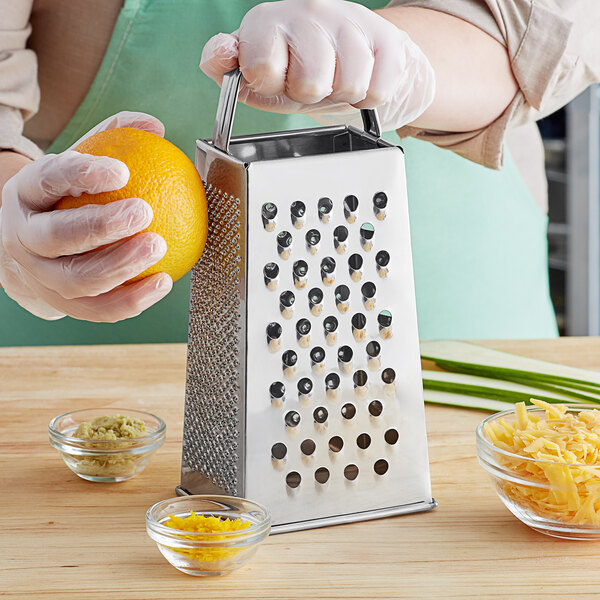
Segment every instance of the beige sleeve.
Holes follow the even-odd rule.
[[[37,81],[37,63],[35,54],[26,48],[26,41],[31,32],[29,20],[33,0],[0,0],[0,150],[12,150],[34,159],[44,154],[35,144],[22,135],[24,121],[37,111],[39,103],[39,87]]]
[[[501,116],[485,128],[466,132],[448,132],[432,131],[406,126],[397,131],[400,136],[423,139],[453,151],[468,159],[488,167],[497,169],[503,166],[505,134],[509,128],[537,120],[562,107],[591,84],[600,81],[600,0],[393,0],[387,6],[417,6],[447,13],[472,23],[505,45],[509,53],[512,69],[519,87],[517,94]]]

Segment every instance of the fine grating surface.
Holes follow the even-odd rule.
[[[242,442],[239,425],[244,420],[239,376],[240,356],[243,346],[243,314],[239,289],[241,252],[240,235],[240,201],[207,184],[206,191],[209,215],[208,241],[201,259],[192,271],[183,451],[183,471],[195,471],[207,478],[211,483],[230,495],[240,494]]]

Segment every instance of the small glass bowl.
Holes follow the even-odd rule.
[[[137,410],[114,408],[76,410],[56,417],[49,423],[49,437],[51,445],[57,449],[68,468],[81,478],[96,482],[119,482],[133,478],[145,469],[155,451],[164,443],[166,426],[162,419],[150,413]],[[91,422],[96,418],[107,415],[126,415],[143,421],[148,431],[146,436],[131,439],[109,440],[89,440],[73,437],[79,425],[84,422]]]
[[[245,564],[255,553],[260,543],[269,535],[271,527],[271,518],[268,509],[261,505],[246,499],[227,496],[193,495],[168,499],[157,503],[146,512],[146,527],[148,535],[154,540],[163,556],[177,569],[187,574],[197,576],[214,576],[228,574]],[[172,515],[184,518],[191,515],[191,511],[199,515],[212,516],[229,519],[240,518],[251,523],[250,527],[238,531],[207,533],[198,533],[174,529],[163,524]]]
[[[533,529],[544,534],[565,539],[600,540],[600,523],[574,522],[581,520],[574,517],[573,511],[568,505],[568,495],[580,489],[574,482],[574,478],[582,467],[590,471],[590,465],[579,465],[539,460],[518,455],[498,448],[491,442],[484,428],[486,423],[494,423],[502,420],[513,424],[516,420],[515,410],[508,410],[490,416],[482,421],[476,429],[477,450],[479,462],[491,477],[500,498],[509,510],[520,520]],[[587,404],[566,404],[568,413],[577,413],[588,410],[598,409],[597,405]],[[544,409],[533,406],[527,408],[527,412],[545,415]],[[600,476],[594,475],[586,483],[600,486]],[[546,467],[552,475],[551,480],[538,474]],[[600,473],[600,465],[592,467]]]

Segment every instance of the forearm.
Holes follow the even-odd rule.
[[[0,151],[0,193],[6,182],[22,168],[31,161],[31,159],[13,151]],[[0,194],[0,207],[2,203],[1,192]]]
[[[426,55],[436,74],[436,94],[432,104],[412,125],[427,129],[443,131],[472,131],[487,126],[502,114],[516,94],[518,87],[510,66],[509,56],[504,46],[479,28],[459,18],[437,11],[415,7],[395,7],[378,10],[378,14],[405,31]]]

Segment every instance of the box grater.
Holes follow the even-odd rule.
[[[364,132],[351,126],[337,126],[230,138],[241,75],[237,69],[224,77],[213,139],[196,141],[196,165],[207,189],[209,232],[205,252],[192,273],[181,486],[177,493],[214,493],[248,497],[271,508],[274,533],[425,510],[435,507],[430,485],[403,154],[401,149],[381,139],[375,111],[362,111]]]

